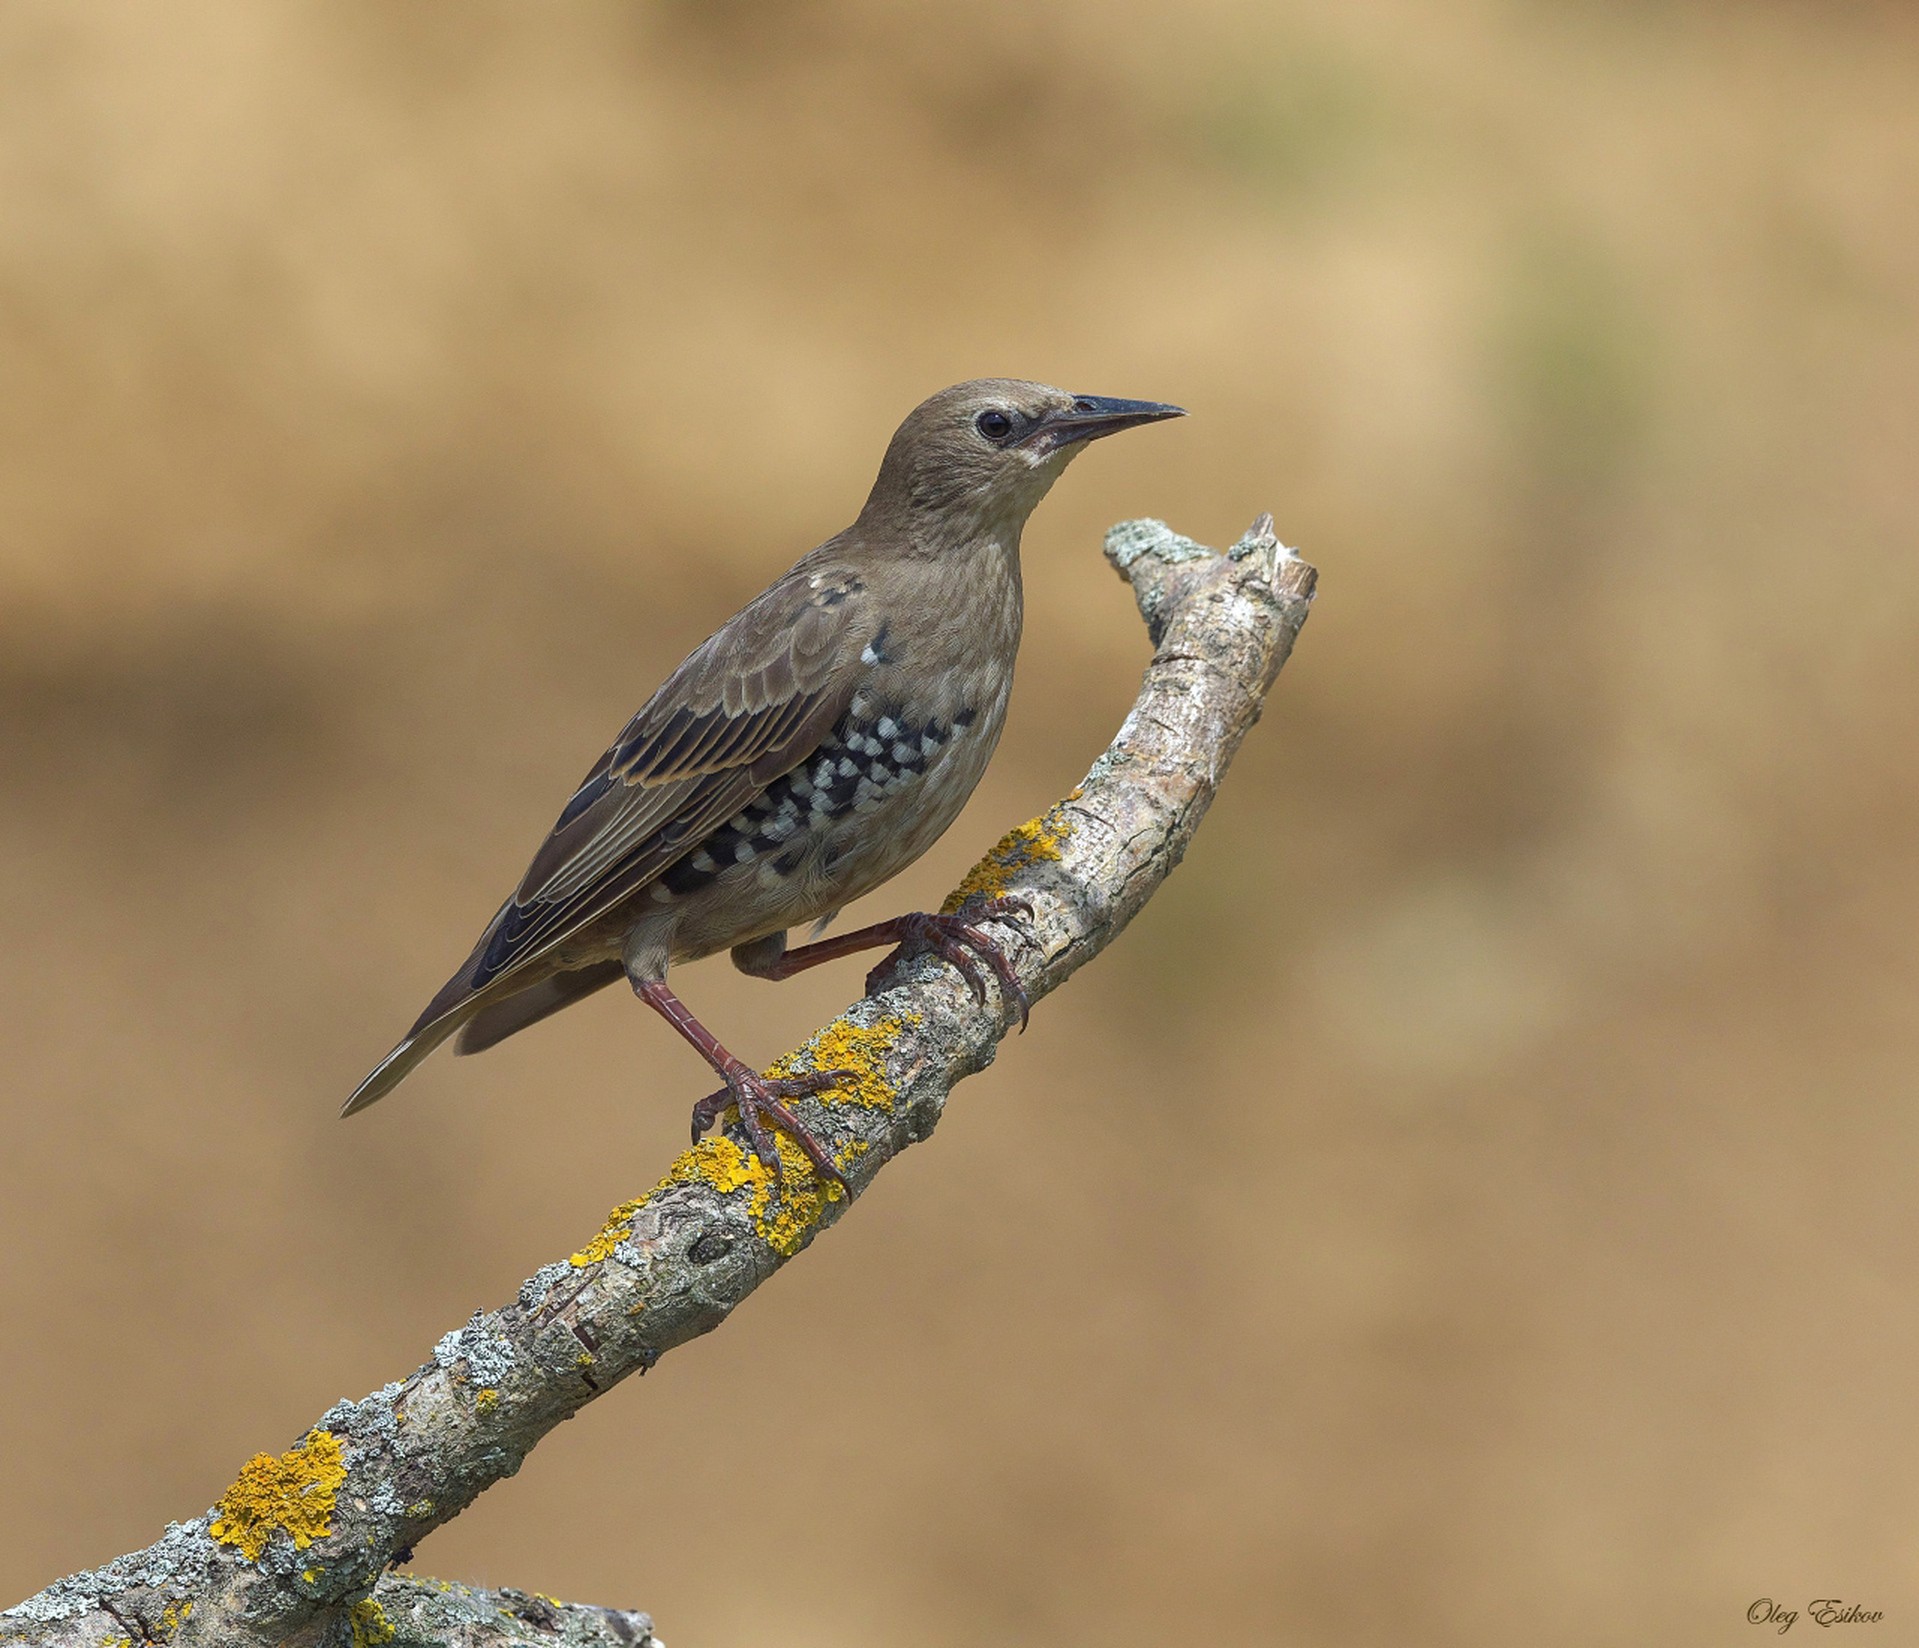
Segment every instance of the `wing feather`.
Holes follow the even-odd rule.
[[[513,895],[490,923],[467,963],[427,1008],[414,1032],[442,1018],[639,891],[813,750],[845,712],[862,672],[861,651],[876,631],[860,580],[815,552],[693,652],[631,721],[577,789]]]

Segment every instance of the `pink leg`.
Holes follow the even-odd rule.
[[[778,959],[749,968],[755,975],[779,981],[814,966],[863,950],[889,945],[900,946],[899,952],[868,974],[868,990],[874,989],[878,976],[915,946],[923,946],[949,962],[966,980],[978,1003],[985,1005],[985,981],[978,964],[983,959],[998,979],[1005,999],[1017,1006],[1022,1030],[1026,1027],[1030,1004],[1014,970],[996,942],[975,923],[982,920],[1032,914],[1031,906],[1015,896],[971,901],[954,915],[911,913],[784,952]]]
[[[727,1085],[694,1106],[691,1135],[696,1143],[729,1106],[736,1107],[759,1159],[777,1174],[781,1171],[778,1153],[761,1117],[769,1118],[795,1139],[821,1178],[851,1192],[831,1155],[782,1100],[828,1088],[852,1076],[845,1070],[821,1071],[789,1078],[768,1078],[755,1073],[721,1044],[662,981],[635,981],[635,995],[659,1012],[702,1056]]]

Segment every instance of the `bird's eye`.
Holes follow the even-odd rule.
[[[976,427],[983,436],[992,441],[1002,441],[1013,431],[1013,420],[1004,412],[997,410],[988,410],[979,414],[975,420]]]

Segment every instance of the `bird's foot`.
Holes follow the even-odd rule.
[[[1014,918],[1032,918],[1032,907],[1025,899],[1014,896],[983,898],[975,894],[951,914],[914,913],[896,918],[893,925],[901,940],[899,947],[869,973],[866,983],[869,994],[879,990],[883,976],[899,962],[923,949],[937,955],[959,971],[981,1007],[986,1004],[986,984],[981,962],[992,971],[1000,986],[1003,998],[1016,1008],[1022,1032],[1027,1026],[1031,1003],[1011,964],[995,939],[977,924],[991,919],[1015,924]]]
[[[735,1109],[757,1157],[778,1179],[782,1172],[780,1155],[767,1125],[768,1120],[791,1136],[823,1181],[837,1185],[850,1197],[851,1189],[829,1152],[792,1111],[784,1100],[825,1090],[853,1077],[854,1072],[843,1070],[816,1071],[790,1077],[765,1077],[735,1059],[721,1072],[727,1085],[695,1104],[692,1114],[692,1139],[696,1144],[729,1107]]]

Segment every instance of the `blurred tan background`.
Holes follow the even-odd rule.
[[[1578,1644],[1750,1641],[1749,1601],[1839,1596],[1885,1611],[1873,1642],[1919,1642],[1919,1209],[1919,766],[1919,15],[1895,4],[1122,0],[926,7],[820,0],[626,4],[17,4],[0,14],[0,1585],[7,1601],[205,1508],[252,1451],[284,1448],[330,1403],[410,1370],[441,1333],[574,1246],[670,1159],[705,1073],[658,1021],[612,992],[477,1061],[433,1060],[397,1098],[350,1126],[334,1110],[457,961],[602,743],[692,643],[857,507],[892,426],[932,388],[987,372],[1182,402],[1195,415],[1087,455],[1028,531],[1028,644],[1004,752],[969,813],[882,905],[934,903],[980,849],[1073,784],[1129,704],[1147,644],[1097,536],[1139,513],[1224,544],[1262,507],[1324,572],[1319,610],[1190,860],[1118,948],[1053,1001],[849,1220],[727,1326],[596,1405],[418,1555],[422,1571],[653,1610],[672,1644]],[[858,991],[856,962],[773,989],[707,963],[680,988],[746,1056],[771,1057]]]

